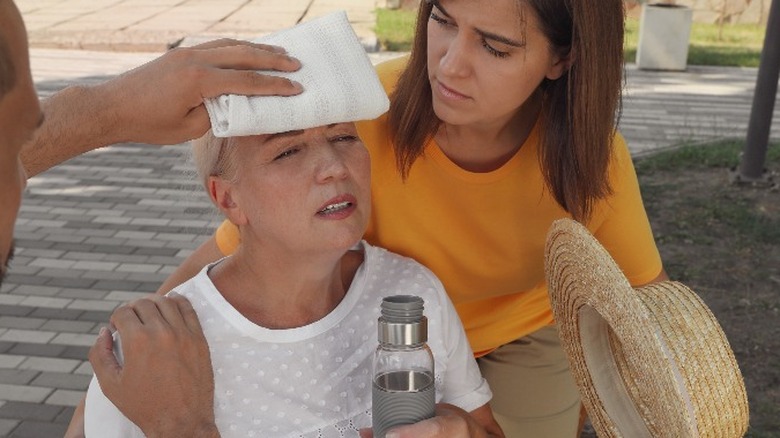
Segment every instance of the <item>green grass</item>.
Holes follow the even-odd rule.
[[[741,191],[723,189],[718,193],[693,195],[675,187],[680,181],[672,182],[660,181],[652,184],[648,183],[642,184],[643,195],[650,210],[669,196],[684,197],[685,208],[676,212],[676,231],[660,239],[684,239],[698,244],[713,245],[713,237],[710,232],[714,224],[720,224],[742,237],[741,244],[748,247],[759,242],[767,244],[780,244],[780,218],[772,215],[755,205],[754,201],[745,198]],[[661,152],[637,159],[635,166],[641,182],[644,176],[670,174],[683,174],[701,169],[716,168],[725,171],[738,165],[745,141],[730,140],[698,145],[690,145]],[[776,169],[780,164],[780,143],[769,144],[766,159],[766,166],[771,169]]]
[[[375,32],[383,50],[392,51],[410,51],[413,39],[416,16],[416,10],[407,10],[399,9],[395,10],[383,9],[377,9],[377,15]]]
[[[744,147],[744,141],[732,140],[724,140],[712,143],[697,145],[685,145],[681,147],[659,152],[648,156],[637,159],[636,168],[638,173],[644,173],[656,171],[678,171],[688,169],[698,169],[716,167],[731,168],[739,164],[739,157]],[[780,164],[780,143],[769,144],[767,152],[766,163]]]
[[[693,23],[690,39],[688,64],[693,65],[734,66],[755,67],[759,65],[761,50],[766,30],[765,26],[746,24],[725,24],[721,37],[719,26],[705,23]],[[406,51],[410,50],[414,32],[416,11],[400,9],[396,10],[378,9],[375,32],[383,49],[390,51]],[[638,20],[630,18],[626,20],[625,51],[626,62],[634,63],[638,38]]]
[[[722,37],[718,25],[705,23],[693,23],[690,38],[688,58],[688,64],[696,65],[758,67],[766,29],[764,26],[749,24],[726,24],[723,28]],[[624,50],[626,62],[635,62],[638,34],[639,20],[630,18],[626,20],[625,50]]]

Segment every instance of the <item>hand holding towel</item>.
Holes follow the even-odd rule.
[[[210,118],[213,132],[216,137],[244,136],[284,132],[343,122],[372,119],[386,112],[389,107],[389,100],[363,47],[348,21],[345,11],[338,11],[261,38],[254,41],[284,47],[288,53],[301,61],[302,67],[296,72],[263,71],[266,74],[285,77],[303,84],[304,90],[301,94],[293,96],[257,96],[225,95],[204,100]]]

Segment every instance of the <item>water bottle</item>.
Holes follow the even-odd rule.
[[[384,438],[387,431],[396,426],[412,424],[434,416],[435,400],[433,355],[427,344],[427,319],[423,314],[423,299],[416,296],[398,295],[384,298],[381,304],[381,315],[378,320],[378,337],[379,345],[374,355],[373,368],[372,402],[373,432],[375,438]]]

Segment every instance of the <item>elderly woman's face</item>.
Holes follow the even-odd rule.
[[[359,138],[354,123],[342,123],[304,130],[270,135],[234,138],[233,147],[237,147],[236,200],[262,245],[276,244],[288,249],[310,251],[334,249],[347,250],[362,237],[368,222],[370,211],[370,164],[368,152]]]

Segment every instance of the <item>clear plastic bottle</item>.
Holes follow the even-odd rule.
[[[418,296],[398,295],[384,298],[381,304],[381,315],[378,321],[378,335],[379,345],[374,355],[372,401],[373,430],[375,438],[384,438],[387,431],[392,427],[415,423],[434,416],[435,403],[434,362],[432,353],[427,344],[427,319],[423,314],[423,300]]]

